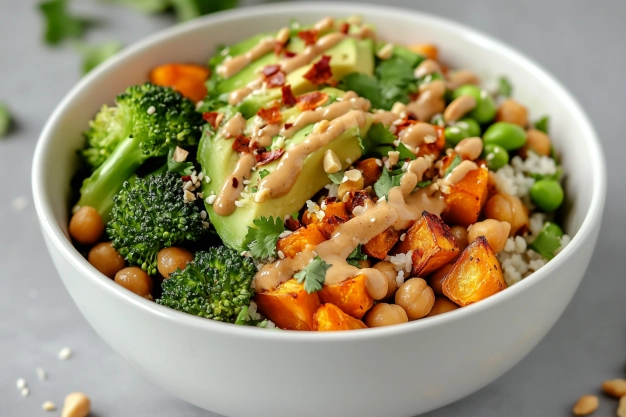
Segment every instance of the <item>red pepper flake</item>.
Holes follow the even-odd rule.
[[[286,58],[291,58],[297,55],[296,53],[288,50],[286,50],[285,49],[284,54]]]
[[[233,177],[232,180],[232,186],[233,188],[237,188],[239,186],[239,182],[237,178]]]
[[[350,28],[350,24],[346,22],[345,22],[341,24],[340,28],[340,32],[344,34],[346,34],[348,33]]]
[[[286,228],[291,231],[295,231],[301,227],[300,223],[297,219],[293,219],[290,215],[285,221],[284,223]]]
[[[298,103],[297,104],[298,108],[303,111],[307,110],[311,110],[316,108],[326,103],[329,98],[328,94],[319,91],[315,91],[310,93],[298,96],[297,99]]]
[[[280,104],[276,104],[269,108],[264,108],[260,109],[257,113],[258,116],[267,121],[268,124],[274,124],[279,123],[282,119],[280,108]]]
[[[318,31],[314,29],[313,29],[305,31],[301,31],[298,33],[298,37],[299,37],[304,41],[307,46],[313,45],[317,42],[318,36]]]
[[[290,129],[293,125],[293,123],[285,123],[284,128],[286,130]]]
[[[280,66],[278,65],[267,65],[269,66],[265,66],[262,70],[262,73],[267,77],[268,77],[275,74],[280,70]]]
[[[256,155],[257,166],[259,166],[267,164],[275,160],[280,158],[284,153],[284,149],[278,149],[276,150],[268,151],[260,153]]]
[[[318,62],[315,63],[308,72],[303,75],[304,78],[308,80],[313,84],[318,85],[326,83],[332,78],[332,72],[331,68],[329,64],[331,57],[327,55],[323,55]]]
[[[279,87],[284,85],[285,81],[285,75],[282,71],[278,71],[272,75],[267,77],[266,78],[267,87],[270,88]]]
[[[239,153],[249,153],[251,152],[250,147],[250,141],[251,139],[242,135],[241,135],[235,139],[232,145],[232,149]]]
[[[397,127],[396,134],[397,135],[403,130],[409,126],[416,123],[418,121],[410,119],[408,116],[403,119],[402,123],[401,123],[395,126]]]
[[[293,93],[290,85],[284,85],[282,88],[282,100],[284,105],[290,107],[294,106],[297,102],[297,100]]]
[[[191,177],[187,175],[188,176],[182,176],[181,179],[184,183],[185,182],[190,181],[191,179]]]
[[[213,129],[216,129],[217,125],[216,121],[220,113],[216,112],[206,112],[202,114],[203,119],[212,126]]]

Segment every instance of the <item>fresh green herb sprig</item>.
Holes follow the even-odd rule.
[[[321,290],[325,281],[326,271],[332,266],[324,261],[319,256],[315,256],[303,270],[295,274],[294,276],[298,281],[300,283],[304,282],[304,287],[308,294]]]
[[[253,220],[254,227],[248,227],[248,230],[245,241],[253,258],[258,259],[264,259],[272,257],[276,257],[276,247],[280,234],[286,230],[282,219],[278,217],[274,219],[273,217],[261,217]]]

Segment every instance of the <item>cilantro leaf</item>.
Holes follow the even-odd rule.
[[[0,138],[4,137],[8,134],[12,124],[12,117],[8,108],[5,104],[0,102]]]
[[[386,167],[383,167],[383,171],[380,177],[374,185],[374,190],[379,199],[383,197],[387,198],[389,190],[394,187],[399,186],[403,173],[401,170],[398,174],[393,175],[388,171]]]
[[[346,91],[353,91],[360,96],[369,100],[374,108],[385,108],[385,103],[383,98],[379,89],[379,84],[377,79],[362,73],[355,72],[347,75],[340,81],[339,88],[340,88]]]
[[[338,185],[341,184],[342,180],[344,176],[344,171],[342,170],[332,174],[327,174],[330,179],[333,183]]]
[[[276,220],[272,217],[261,217],[253,220],[254,227],[248,227],[248,231],[245,240],[246,244],[252,255],[255,259],[262,259],[276,256],[276,246],[280,234],[285,231],[283,220],[277,216]]]
[[[382,145],[390,145],[398,138],[390,132],[382,123],[373,123],[368,133],[368,136],[372,143],[372,144],[377,146]]]
[[[121,5],[126,6],[135,10],[142,13],[150,14],[163,12],[170,7],[172,1],[168,0],[102,0],[111,3],[116,3]]]
[[[253,318],[249,311],[249,306],[243,306],[235,321],[235,324],[240,325],[250,326],[257,327],[261,327],[263,328],[267,326],[268,320],[263,318]]]
[[[534,123],[534,127],[538,130],[542,131],[544,133],[548,134],[549,124],[549,116],[545,115],[547,116],[544,116]]]
[[[317,255],[303,270],[295,274],[294,276],[301,284],[304,280],[304,287],[308,294],[321,290],[325,279],[326,271],[332,266],[325,262]]]
[[[399,159],[402,161],[409,159],[412,160],[416,159],[416,155],[412,152],[401,142],[400,142],[397,148],[397,150],[399,153]]]
[[[348,257],[346,261],[347,261],[347,263],[358,268],[361,268],[358,261],[363,260],[367,260],[368,256],[367,255],[362,253],[362,245],[359,244],[351,253]]]
[[[376,75],[379,81],[380,89],[381,94],[385,102],[384,104],[386,109],[390,109],[395,102],[408,103],[410,99],[409,94],[416,91],[417,87],[417,81],[414,76],[413,68],[410,62],[398,56],[393,56],[392,58],[382,61],[376,69]]]
[[[39,8],[44,16],[46,27],[44,37],[45,41],[50,45],[57,45],[66,38],[78,38],[82,36],[86,27],[88,22],[84,19],[72,15],[67,11],[67,0],[49,0],[39,4]]]
[[[506,77],[503,76],[499,78],[498,83],[498,93],[503,96],[509,98],[507,97],[511,97],[512,92],[512,88],[513,88],[510,82]]]
[[[170,148],[167,158],[167,170],[170,172],[182,175],[183,176],[191,175],[195,165],[191,162],[177,162],[173,160],[174,153],[176,148]]]
[[[270,172],[266,169],[262,169],[264,170],[259,171],[259,175],[261,179],[265,178],[266,176],[270,174]]]
[[[424,188],[432,184],[432,180],[423,180],[425,181],[421,181],[416,184],[416,188]]]
[[[238,0],[170,0],[179,21],[189,20],[204,15],[236,7],[238,3]]]
[[[100,64],[116,54],[123,46],[119,41],[108,41],[97,45],[92,45],[84,43],[79,43],[75,44],[75,49],[83,56],[82,69],[83,75],[89,72]]]
[[[450,165],[447,169],[444,174],[444,178],[453,171],[453,169],[457,167],[462,161],[462,157],[461,156],[457,154],[453,160]]]
[[[530,249],[531,249],[538,253],[543,257],[550,260],[555,256],[555,252],[561,245],[561,237],[563,236],[563,232],[557,224],[550,222],[546,222],[543,228],[537,237],[529,245]]]

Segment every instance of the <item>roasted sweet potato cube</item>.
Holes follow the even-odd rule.
[[[296,279],[290,279],[280,285],[274,290],[257,293],[255,297],[259,312],[272,321],[281,329],[292,330],[312,330],[314,326],[313,315],[320,305],[320,299],[317,292],[309,294],[306,291],[303,284],[298,283]]]
[[[445,146],[445,132],[443,127],[435,125],[433,125],[437,133],[436,141],[431,143],[422,143],[419,147],[417,151],[417,155],[418,157],[427,155],[431,155],[436,158],[440,153]]]
[[[324,217],[319,221],[317,214],[306,211],[303,217],[303,221],[305,225],[316,224],[325,235],[328,240],[338,225],[349,220],[350,216],[346,210],[346,203],[342,202],[332,202],[323,206]]]
[[[348,196],[346,199],[346,207],[348,212],[352,214],[356,207],[364,207],[371,199],[370,195],[366,191],[362,190],[352,191],[347,194]]]
[[[287,258],[294,258],[299,253],[305,250],[309,246],[314,246],[328,239],[317,224],[310,224],[306,227],[300,228],[288,236],[287,236],[277,241],[277,250],[281,251]]]
[[[400,233],[391,227],[373,238],[362,247],[363,252],[367,255],[377,259],[384,259],[388,253],[395,245],[399,239]]]
[[[484,236],[478,236],[462,253],[446,276],[443,282],[443,294],[459,306],[465,306],[486,298],[506,288],[507,284],[504,279],[501,267],[493,251]]]
[[[442,214],[442,218],[449,223],[466,227],[476,222],[488,196],[488,170],[484,168],[479,168],[468,172],[462,180],[457,183],[450,186],[450,194],[444,194],[444,200],[447,206],[445,211]]]
[[[456,240],[449,227],[437,216],[424,211],[421,218],[408,229],[405,239],[395,248],[395,253],[407,253],[410,249],[412,252],[412,276],[425,276],[449,262],[455,257],[459,250]]]
[[[328,303],[321,305],[315,313],[313,317],[314,330],[319,331],[328,331],[351,330],[366,328],[368,327],[361,321],[345,313],[335,305]]]
[[[149,77],[151,82],[157,85],[170,86],[185,96],[196,102],[204,99],[207,94],[207,90],[205,82],[209,75],[209,70],[201,66],[190,64],[167,64],[156,67],[150,72]]]
[[[355,167],[361,172],[364,179],[364,187],[370,186],[374,184],[380,177],[382,173],[382,164],[381,160],[374,158],[366,158],[368,159],[361,160],[355,163]]]
[[[353,278],[350,278],[336,284],[325,285],[319,292],[320,300],[325,303],[332,303],[338,307],[347,314],[360,319],[373,305],[374,300],[369,294],[366,287],[366,278],[362,273]]]

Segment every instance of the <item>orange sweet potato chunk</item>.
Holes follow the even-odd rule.
[[[209,70],[201,66],[190,64],[179,64],[173,63],[156,67],[150,72],[149,77],[150,81],[156,85],[169,86],[180,92],[183,95],[196,102],[205,98],[207,94],[205,83],[209,75]]]
[[[465,306],[479,301],[507,288],[500,265],[493,251],[484,236],[478,236],[462,253],[446,276],[443,282],[443,294],[459,306]]]
[[[299,253],[303,251],[310,246],[315,246],[327,239],[323,232],[317,224],[310,224],[306,227],[300,228],[288,236],[287,236],[277,241],[277,250],[282,251],[286,258],[294,258]]]
[[[275,290],[258,293],[255,297],[259,312],[272,321],[281,329],[290,330],[300,330],[309,331],[314,328],[313,315],[320,305],[320,299],[318,293],[307,293],[303,284],[298,283],[296,279],[291,279],[279,285]]]
[[[432,44],[415,44],[408,46],[411,51],[422,55],[429,59],[437,61],[438,59],[438,50],[436,46]]]
[[[362,247],[363,252],[367,255],[377,259],[384,259],[388,253],[395,245],[399,239],[400,233],[392,227],[390,227],[378,235],[373,238]]]
[[[361,172],[364,179],[364,187],[371,186],[379,179],[382,174],[382,164],[380,160],[375,158],[368,158],[359,161],[355,163],[355,167]]]
[[[412,249],[412,276],[425,276],[448,263],[455,257],[459,250],[456,240],[449,227],[437,216],[424,211],[423,217],[411,226],[407,232],[404,240],[395,248],[395,253],[406,253]]]
[[[313,317],[314,330],[319,331],[329,331],[352,330],[366,328],[367,327],[362,321],[348,315],[334,305],[329,303],[326,303],[319,307]]]
[[[325,303],[332,303],[345,313],[358,319],[362,318],[367,311],[373,306],[374,300],[369,294],[366,287],[366,279],[364,275],[360,274],[353,278],[350,278],[336,284],[325,285],[319,292],[320,300]]]
[[[442,218],[449,223],[466,227],[476,222],[487,199],[488,193],[488,170],[484,168],[479,168],[468,172],[462,180],[456,184],[450,186],[450,194],[444,194],[444,200],[447,206],[446,210],[442,214]]]
[[[349,220],[350,216],[346,210],[346,204],[343,202],[333,202],[327,204],[323,210],[324,212],[324,216],[322,220],[318,220],[317,215],[314,213],[305,212],[303,216],[303,221],[305,225],[316,224],[328,240],[331,237],[337,226]]]

